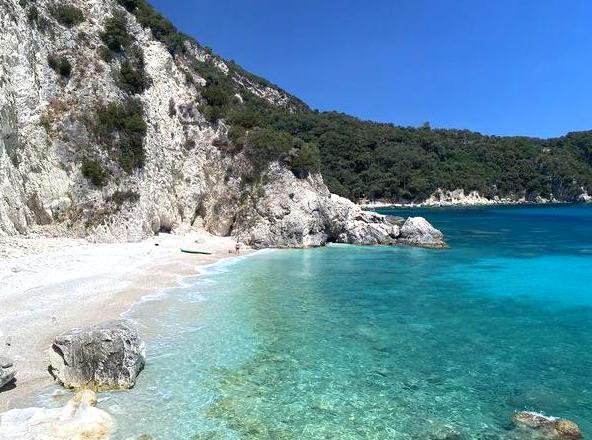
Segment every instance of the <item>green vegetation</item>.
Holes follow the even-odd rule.
[[[127,61],[122,62],[120,69],[120,85],[121,89],[130,94],[141,94],[145,89],[149,87],[150,83],[149,79],[145,72],[143,60],[141,59],[135,63]]]
[[[244,152],[250,160],[256,175],[260,174],[268,165],[271,162],[277,160],[283,160],[285,157],[294,146],[294,139],[288,133],[266,128],[258,128],[249,132],[244,150]]]
[[[145,71],[143,53],[127,29],[128,21],[125,13],[116,11],[105,20],[104,30],[100,35],[104,45],[98,48],[101,59],[109,63],[115,59],[119,62],[119,71],[116,77],[119,86],[128,96],[120,103],[110,103],[95,109],[94,118],[87,118],[87,126],[99,145],[107,151],[110,159],[118,163],[125,172],[130,173],[144,166],[145,158],[145,153],[143,145],[147,129],[141,100],[131,96],[142,93],[151,84],[150,79]],[[130,193],[114,193],[112,200],[118,207],[126,201],[133,202],[137,200],[135,195]]]
[[[104,170],[100,162],[95,160],[84,159],[82,165],[81,169],[83,176],[90,180],[93,185],[100,187],[106,186],[108,176],[107,172]]]
[[[62,56],[59,57],[54,55],[48,55],[48,63],[51,68],[60,75],[67,78],[71,77],[72,69],[72,65],[66,57]]]
[[[239,148],[245,147],[247,131],[243,126],[237,125],[233,125],[229,130],[228,137],[232,145]]]
[[[320,152],[318,148],[315,144],[303,144],[297,150],[297,154],[291,162],[290,167],[296,176],[302,178],[307,176],[311,173],[316,173],[320,171],[320,166],[321,162],[320,157]]]
[[[126,47],[130,46],[132,42],[132,38],[127,29],[127,19],[124,13],[115,12],[111,17],[106,19],[104,27],[104,32],[101,33],[101,39],[108,49],[115,53],[122,53]]]
[[[592,190],[592,136],[590,132],[570,134],[562,138],[546,140],[522,137],[508,137],[486,136],[465,130],[436,130],[425,126],[420,128],[404,127],[362,121],[344,114],[303,111],[290,113],[279,108],[261,111],[264,119],[262,125],[287,132],[310,144],[316,144],[320,151],[321,171],[331,191],[355,200],[366,197],[371,199],[384,198],[402,201],[423,200],[438,188],[476,190],[487,196],[527,195],[532,198],[539,196],[548,197],[552,194],[559,198],[572,199],[581,193],[581,187]]]
[[[143,118],[143,111],[142,104],[138,99],[129,98],[121,104],[110,103],[106,106],[97,109],[94,124],[94,132],[100,142],[108,147],[110,153],[114,154],[122,169],[130,173],[136,168],[143,168],[145,156],[143,143],[147,130],[147,126]]]
[[[145,72],[143,53],[141,49],[134,46],[134,41],[127,28],[127,19],[124,13],[119,12],[115,12],[112,16],[106,19],[104,28],[105,30],[101,34],[101,38],[105,46],[99,48],[99,52],[102,59],[107,62],[111,62],[115,56],[121,57],[121,62],[118,80],[120,88],[127,93],[132,95],[141,93],[150,86],[150,82],[149,78]]]
[[[50,8],[50,14],[61,24],[66,27],[71,28],[83,22],[85,18],[84,19],[84,15],[80,9],[74,6],[66,4],[59,4]]]
[[[28,10],[27,14],[27,18],[29,23],[32,24],[37,23],[39,19],[39,13],[38,8],[34,5]]]
[[[150,28],[154,37],[165,45],[171,54],[183,53],[185,50],[185,41],[189,38],[178,31],[174,25],[154,9],[144,0],[118,0],[119,3],[129,12],[134,14],[141,25],[146,28]]]

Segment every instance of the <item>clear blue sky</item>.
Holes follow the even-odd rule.
[[[571,131],[592,129],[592,1],[585,0],[222,0],[151,0],[153,5],[173,21],[179,28],[219,54],[268,79],[320,110],[337,110],[366,119],[416,126],[427,120],[435,127],[467,128],[489,134],[517,134],[548,137]]]

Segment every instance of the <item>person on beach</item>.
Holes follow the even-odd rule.
[[[240,243],[237,241],[235,245],[235,254],[238,255],[240,254]]]

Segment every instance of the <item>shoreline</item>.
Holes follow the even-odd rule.
[[[591,202],[592,198],[586,193],[582,193],[576,201],[557,200],[552,194],[549,199],[541,196],[527,198],[525,194],[520,196],[512,195],[504,197],[496,196],[492,198],[482,196],[479,192],[474,190],[467,192],[461,188],[453,190],[447,190],[437,189],[427,198],[421,202],[397,202],[387,199],[381,199],[370,201],[366,199],[360,199],[357,203],[361,208],[366,209],[391,207],[404,208],[450,207],[502,206],[503,205],[511,206],[520,205],[548,205],[552,204],[587,203]]]
[[[409,209],[422,208],[470,208],[479,207],[502,206],[542,206],[557,205],[576,204],[585,205],[588,203],[584,202],[549,201],[542,202],[538,201],[527,201],[523,200],[519,201],[494,201],[474,203],[464,202],[455,203],[451,202],[432,203],[430,202],[408,203],[391,203],[383,202],[359,204],[357,205],[364,209],[397,208]]]
[[[0,238],[0,283],[3,287],[0,296],[0,352],[13,359],[17,370],[17,382],[0,393],[0,413],[14,408],[35,406],[39,392],[54,383],[47,371],[47,351],[55,335],[73,328],[97,324],[106,320],[117,319],[129,314],[144,298],[160,290],[177,286],[187,276],[201,276],[209,267],[237,257],[228,251],[235,249],[232,237],[218,237],[205,232],[194,232],[184,235],[162,234],[137,243],[96,244],[77,239],[30,236]],[[189,245],[210,250],[212,255],[189,254],[180,252],[180,247]],[[245,256],[254,252],[244,246],[239,256]]]

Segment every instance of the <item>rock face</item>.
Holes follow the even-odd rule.
[[[78,393],[65,407],[52,409],[40,408],[14,409],[0,415],[0,440],[106,440],[110,438],[113,426],[113,420],[109,414],[95,407],[97,399],[95,393],[89,390],[85,390]]]
[[[49,351],[50,364],[49,371],[57,382],[68,388],[76,389],[89,388],[97,390],[120,389],[132,388],[135,384],[136,378],[145,365],[145,349],[136,329],[129,321],[123,320],[106,322],[86,329],[75,329],[56,337]]]
[[[512,419],[516,427],[523,430],[533,430],[542,434],[544,438],[553,439],[579,439],[583,437],[580,429],[574,422],[564,419],[546,416],[539,413],[527,411],[521,411],[515,413]]]
[[[15,369],[11,360],[4,356],[0,355],[0,390],[7,385],[12,382],[15,377],[16,373],[16,369]]]
[[[396,241],[398,226],[382,216],[363,212],[344,199],[331,195],[318,175],[300,179],[275,163],[266,177],[257,183],[246,177],[250,164],[243,152],[228,152],[229,127],[222,121],[213,122],[202,114],[204,103],[205,68],[226,76],[235,87],[238,102],[249,94],[290,110],[303,106],[296,98],[229,65],[196,43],[185,41],[182,55],[175,55],[130,13],[117,0],[70,0],[67,5],[79,8],[84,20],[72,27],[63,26],[55,16],[55,0],[0,0],[0,188],[0,235],[26,234],[31,231],[89,238],[95,241],[131,241],[143,239],[160,231],[190,226],[202,227],[214,234],[227,235],[238,231],[261,247],[268,245],[279,247],[312,246],[331,241],[372,244]],[[113,145],[100,145],[96,128],[98,110],[123,103],[132,98],[140,103],[146,129],[142,144],[143,165],[126,173],[111,155]],[[121,60],[102,57],[105,46],[101,38],[108,19],[115,14],[124,15],[129,39],[137,51],[141,51],[148,85],[142,92],[131,95],[121,87]],[[103,186],[94,183],[84,172],[83,162],[90,158],[101,165],[108,176]],[[66,78],[49,67],[51,57],[66,59],[72,67]],[[110,141],[116,142],[117,135],[109,134]]]

